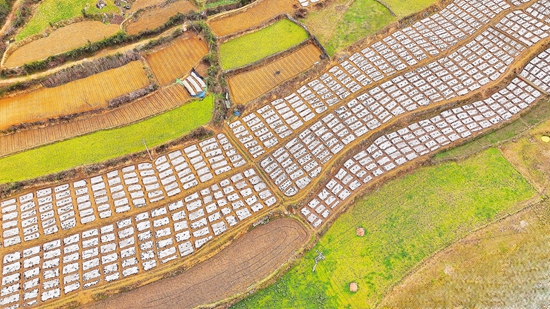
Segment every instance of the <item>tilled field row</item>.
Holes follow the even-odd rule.
[[[260,163],[270,177],[285,195],[291,197],[303,190],[319,176],[333,158],[357,138],[365,138],[366,134],[378,130],[391,120],[409,114],[418,109],[424,109],[443,101],[464,98],[480,88],[498,80],[503,75],[513,62],[528,46],[491,27],[451,54],[425,66],[398,76],[355,97],[349,102],[347,107],[341,103],[335,112],[325,113],[327,107],[335,104],[363,88],[349,76],[361,72],[348,61],[334,67],[321,77],[321,81],[316,80],[301,88],[298,93],[272,102],[272,106],[266,105],[258,110],[259,118],[254,112],[229,125],[234,135],[254,157],[260,156],[268,149],[278,144],[280,139],[296,137],[268,154]],[[528,14],[515,12],[508,14],[500,23],[522,16],[517,20],[520,25],[530,21]],[[321,120],[314,123],[300,131],[296,130],[309,120],[314,119],[314,115],[303,100],[309,103],[317,114],[324,114]],[[542,32],[532,29],[524,33],[527,38],[529,33],[531,45],[539,42],[545,37]],[[350,57],[351,62],[357,61],[361,56],[356,54]],[[292,113],[290,106],[299,112],[300,118]],[[326,105],[320,100],[319,96],[326,100]],[[520,27],[514,27],[515,31],[521,31]],[[543,29],[550,26],[540,25]]]
[[[259,26],[281,14],[290,13],[294,10],[293,5],[298,1],[294,0],[259,0],[259,1],[251,4],[247,7],[243,8],[237,12],[222,13],[209,19],[208,23],[216,36],[223,37],[241,32],[251,28],[254,28]]]
[[[191,69],[208,53],[208,47],[205,41],[195,36],[178,39],[167,47],[146,56],[146,59],[150,66],[160,85],[164,85],[175,82],[176,79],[188,74]]]
[[[81,79],[53,88],[43,88],[23,94],[0,99],[0,129],[5,129],[13,125],[38,121],[43,121],[49,118],[56,118],[60,116],[74,114],[102,108],[106,108],[109,100],[145,87],[150,83],[145,72],[141,61],[133,61],[126,65]]]
[[[201,190],[188,190],[180,200],[137,213],[114,222],[101,224],[92,228],[34,246],[4,254],[2,261],[2,296],[0,303],[4,308],[14,308],[20,306],[31,306],[56,299],[64,295],[71,295],[83,289],[119,280],[149,271],[171,261],[188,256],[216,237],[251,217],[265,212],[269,206],[276,204],[277,199],[272,195],[254,169],[248,169],[241,173],[236,173]]]
[[[116,214],[124,213],[136,208],[144,207],[181,194],[200,184],[211,181],[214,177],[230,172],[234,168],[244,166],[246,162],[224,135],[220,133],[218,136],[196,143],[158,158],[152,163],[144,162],[110,171],[105,174],[52,187],[43,188],[0,202],[2,213],[2,239],[4,247],[16,245],[22,242],[32,242],[43,236],[50,235],[91,224],[97,220],[104,220]]]
[[[490,130],[494,127],[508,121],[513,117],[529,107],[541,97],[541,93],[525,82],[516,77],[506,88],[494,94],[487,99],[444,111],[434,117],[417,122],[394,132],[381,136],[362,150],[355,154],[338,169],[335,175],[327,180],[325,184],[301,209],[301,213],[313,227],[317,228],[328,218],[340,208],[338,206],[348,201],[353,194],[367,187],[378,178],[383,177],[386,173],[403,168],[433,154],[437,150],[453,143],[459,143],[473,138]]]
[[[184,87],[177,85],[174,85],[161,89],[150,95],[119,107],[100,114],[96,114],[89,117],[78,118],[69,122],[34,129],[26,130],[12,134],[0,136],[0,156],[6,156],[6,155],[43,145],[67,139],[101,130],[127,125],[146,118],[152,115],[161,113],[179,106],[188,101],[190,97]]]
[[[258,68],[228,77],[228,83],[230,87],[233,101],[237,104],[244,104],[260,96],[285,81],[312,67],[315,63],[319,61],[322,53],[312,42],[296,50],[289,54],[268,63]]]

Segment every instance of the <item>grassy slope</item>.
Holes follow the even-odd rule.
[[[441,248],[462,237],[470,231],[514,209],[518,202],[532,198],[536,192],[513,168],[496,149],[490,149],[461,163],[446,163],[433,167],[423,168],[412,174],[388,183],[379,191],[359,200],[353,207],[340,217],[309,253],[278,282],[237,304],[234,308],[369,308],[380,300],[387,288],[399,280],[412,267]],[[327,258],[320,262],[315,273],[311,271],[316,250],[322,251]],[[348,291],[348,284],[353,281],[359,282],[359,292],[353,294]],[[355,236],[355,229],[358,225],[366,228],[366,237],[360,238]]]
[[[88,164],[96,163],[144,150],[143,139],[149,147],[160,145],[185,134],[196,128],[209,122],[213,106],[213,97],[209,96],[202,101],[194,101],[171,111],[135,124],[120,128],[98,132],[24,152],[0,159],[0,183],[18,181],[34,178]]]
[[[548,259],[548,244],[550,240],[549,209],[550,205],[548,202],[537,209],[531,209],[494,224],[454,244],[430,261],[423,267],[409,277],[384,299],[381,308],[544,308],[548,305],[548,296],[550,292],[550,280],[548,276],[550,269],[550,259]]]
[[[36,10],[35,14],[18,34],[16,39],[20,40],[35,34],[41,33],[52,24],[82,15],[82,9],[89,7],[87,11],[89,14],[100,13],[118,13],[120,9],[114,5],[114,0],[106,0],[107,6],[101,10],[98,10],[95,6],[96,0],[43,0]]]
[[[331,3],[328,7],[318,11],[313,12],[304,20],[302,20],[325,47],[331,56],[362,38],[375,33],[389,24],[412,13],[419,11],[437,2],[437,0],[400,0],[384,1],[397,16],[392,16],[386,7],[374,0],[339,0]]]
[[[547,275],[550,270],[550,262],[548,256],[550,236],[550,203],[547,199],[544,203],[486,228],[454,244],[440,254],[430,259],[428,263],[410,276],[394,290],[385,297],[381,307],[385,308],[440,307],[453,308],[462,307],[499,308],[540,308],[547,304],[547,297],[550,292],[550,281]],[[541,192],[547,190],[550,177],[550,143],[541,142],[540,135],[550,133],[550,120],[529,131],[527,135],[516,140],[504,143],[500,148],[504,156]],[[540,111],[535,109],[532,113]]]
[[[307,32],[303,28],[288,20],[284,19],[276,23],[258,31],[242,36],[224,43],[220,47],[220,61],[222,68],[226,70],[244,66],[274,54],[285,50],[300,43],[308,38]]]

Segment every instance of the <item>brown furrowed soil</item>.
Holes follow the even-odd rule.
[[[87,117],[83,117],[66,123],[62,123],[45,127],[21,131],[13,134],[0,136],[0,156],[4,156],[24,150],[94,132],[100,130],[113,128],[129,124],[166,111],[181,105],[188,101],[190,97],[184,87],[178,85],[174,85],[155,92],[150,95],[121,106],[103,113],[97,114]]]
[[[134,35],[147,30],[153,30],[165,24],[170,18],[178,13],[186,14],[193,10],[193,11],[197,11],[196,7],[189,1],[185,0],[178,1],[168,4],[162,7],[149,9],[139,15],[136,20],[130,21],[124,26],[128,35]]]
[[[115,24],[106,25],[98,21],[85,21],[72,24],[54,31],[47,37],[42,38],[22,46],[15,50],[5,61],[4,67],[10,68],[22,66],[23,64],[44,59],[50,56],[62,53],[85,45],[89,42],[96,42],[113,35],[119,30],[119,26]]]
[[[287,0],[258,0],[258,1],[234,13],[218,15],[211,18],[208,23],[217,37],[222,37],[256,27],[270,20],[276,16],[282,14],[293,12],[293,4],[297,4],[297,1]]]
[[[205,41],[199,37],[192,35],[194,36],[179,39],[175,41],[167,47],[145,57],[150,66],[160,85],[165,85],[174,82],[176,78],[178,78],[188,74],[191,69],[208,53],[208,47]]]
[[[228,81],[233,99],[238,104],[244,104],[260,96],[285,81],[295,76],[313,66],[315,62],[319,61],[322,53],[315,45],[310,43],[276,60],[268,62],[266,65],[229,77]]]
[[[71,82],[55,88],[43,88],[27,93],[0,99],[0,130],[19,124],[45,120],[107,107],[107,101],[142,88],[148,85],[149,81],[143,68],[143,63],[139,61],[134,61],[122,67],[110,70],[82,79]]]
[[[302,225],[293,219],[278,219],[263,226],[258,227],[247,233],[228,247],[210,259],[191,268],[178,276],[160,281],[85,307],[88,308],[100,309],[107,308],[133,308],[156,308],[173,309],[193,308],[200,305],[216,302],[229,297],[235,294],[244,292],[246,288],[262,279],[274,271],[289,259],[308,239],[308,233]]]

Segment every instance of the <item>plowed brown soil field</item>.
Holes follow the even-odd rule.
[[[178,13],[187,14],[190,10],[197,11],[196,7],[189,1],[185,0],[181,0],[161,7],[149,9],[139,15],[135,21],[130,21],[125,24],[125,29],[128,34],[132,35],[137,34],[143,31],[156,29],[166,23],[170,18]]]
[[[27,93],[0,99],[0,129],[4,129],[12,125],[43,120],[87,111],[106,107],[109,100],[147,86],[149,82],[141,61],[134,61],[122,67],[110,70],[82,79],[71,82],[55,88],[43,88]]]
[[[154,74],[161,85],[165,85],[174,82],[176,78],[181,77],[189,72],[208,52],[208,47],[205,41],[195,36],[182,38],[175,41],[167,47],[163,49],[146,56],[146,58]]]
[[[190,99],[190,97],[185,88],[179,85],[175,85],[161,89],[150,95],[145,97],[100,114],[96,114],[89,117],[76,119],[70,122],[34,129],[22,131],[9,135],[4,135],[0,136],[0,156],[4,156],[24,150],[94,132],[99,130],[108,129],[130,124],[146,118],[152,115],[158,114],[182,105]]]
[[[151,308],[176,309],[193,308],[200,305],[215,302],[229,297],[237,293],[245,292],[246,288],[262,279],[275,270],[295,254],[296,250],[305,244],[309,237],[308,233],[302,225],[293,219],[278,219],[267,224],[256,228],[249,232],[222,251],[208,260],[193,267],[176,277],[159,281],[134,290],[85,307],[97,309],[111,308],[126,309]]]
[[[310,43],[286,55],[263,66],[241,73],[229,77],[228,82],[234,102],[238,104],[244,104],[260,96],[283,82],[312,67],[315,62],[320,60],[322,53],[315,45]]]
[[[96,42],[113,35],[120,29],[117,24],[106,25],[98,21],[85,21],[72,24],[58,29],[54,31],[47,37],[36,40],[20,47],[11,54],[5,61],[4,66],[10,68],[21,66],[26,63],[41,60],[53,55],[59,54],[85,45],[89,42]]]
[[[217,37],[222,37],[243,31],[260,25],[280,14],[289,13],[293,12],[293,4],[297,4],[297,1],[289,0],[259,0],[234,13],[224,13],[212,17],[208,22]]]

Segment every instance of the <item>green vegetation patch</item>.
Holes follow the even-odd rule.
[[[452,162],[420,169],[414,173],[389,182],[378,191],[358,200],[355,205],[340,217],[312,250],[275,284],[238,303],[234,308],[373,308],[390,286],[398,281],[417,264],[441,248],[461,238],[474,229],[518,208],[518,203],[534,197],[536,192],[528,183],[506,160],[497,149],[492,148],[459,164]],[[319,262],[316,272],[311,272],[318,249],[327,258]],[[365,227],[365,237],[354,236],[356,227]],[[348,285],[352,282],[358,282],[359,289],[357,293],[351,293]]]
[[[344,0],[339,0],[329,4],[326,8],[312,12],[307,18],[301,20],[319,40],[323,45],[331,56],[361,39],[365,37],[373,34],[395,21],[412,13],[420,11],[437,2],[437,0],[413,0],[409,1],[399,0],[386,1],[366,0],[358,0],[354,1]],[[397,15],[392,15],[388,7]]]
[[[107,6],[100,10],[95,7],[97,0],[43,0],[37,8],[33,16],[19,33],[15,39],[20,40],[32,35],[41,33],[52,25],[58,22],[71,19],[82,15],[82,10],[86,8],[86,14],[119,13],[120,9],[114,5],[114,0],[105,0]]]
[[[288,49],[304,41],[308,38],[308,33],[300,26],[288,20],[284,19],[276,23],[258,31],[239,37],[222,44],[220,48],[220,60],[222,68],[226,70],[237,68],[253,63],[266,57]]]
[[[235,4],[240,2],[240,0],[221,0],[213,2],[209,3],[206,3],[205,6],[206,9],[213,8],[224,5],[228,5]]]
[[[143,139],[150,148],[160,145],[188,133],[194,129],[208,123],[212,115],[213,103],[213,97],[209,96],[203,100],[191,102],[173,110],[146,120],[125,127],[98,132],[38,148],[0,159],[0,183],[12,182],[26,180],[70,169],[83,165],[97,163],[144,150]]]

